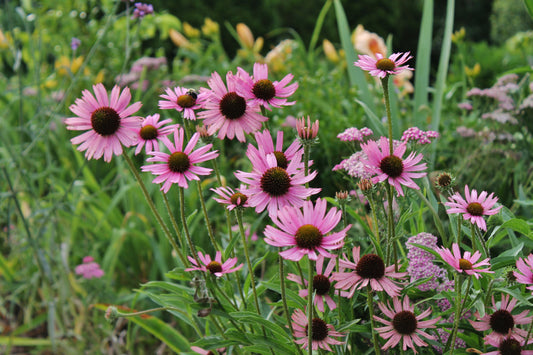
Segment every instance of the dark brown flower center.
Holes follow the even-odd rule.
[[[355,270],[356,274],[363,278],[370,279],[378,279],[382,278],[385,274],[385,265],[382,258],[375,254],[368,254],[363,256],[362,256],[357,265]]]
[[[113,108],[107,107],[102,107],[95,110],[91,115],[91,124],[95,132],[103,136],[109,136],[114,134],[119,128],[121,119],[118,113]]]
[[[380,169],[391,178],[395,178],[399,177],[402,173],[404,168],[402,160],[398,157],[393,155],[389,155],[381,160],[380,165]]]
[[[403,335],[408,335],[412,334],[416,331],[417,327],[417,320],[415,316],[412,312],[404,310],[395,314],[392,321],[392,325],[397,332]]]
[[[489,322],[492,329],[496,332],[502,334],[507,334],[514,326],[514,320],[512,314],[506,310],[501,309],[496,311],[490,316],[490,320]]]
[[[275,155],[277,163],[277,166],[282,168],[287,170],[288,162],[287,158],[283,152],[278,151],[274,151],[273,154]]]
[[[152,140],[157,138],[158,136],[158,132],[157,128],[152,125],[146,125],[142,127],[140,131],[140,135],[143,140]]]
[[[188,170],[190,166],[190,161],[186,153],[180,152],[175,152],[170,155],[168,162],[168,166],[169,168],[172,172],[181,173],[182,173]]]
[[[232,204],[236,205],[237,206],[243,206],[246,202],[248,198],[247,196],[241,193],[237,192],[238,193],[233,194],[230,199]]]
[[[328,334],[328,328],[326,323],[322,320],[318,318],[313,318],[312,321],[312,340],[315,341],[321,341],[327,338]],[[306,327],[306,336],[308,333],[308,324]]]
[[[187,94],[183,94],[185,95],[180,95],[177,100],[177,104],[183,108],[188,108],[193,107],[196,103],[196,99],[193,95]]]
[[[268,169],[261,178],[260,185],[262,190],[270,195],[275,196],[280,196],[284,195],[288,192],[291,185],[291,180],[289,174],[283,168],[279,167],[274,167]]]
[[[451,184],[452,180],[451,176],[450,175],[446,173],[443,173],[438,176],[437,183],[440,187],[447,187]]]
[[[476,202],[471,202],[466,208],[467,212],[473,216],[482,216],[484,211],[482,206],[481,204]]]
[[[275,88],[273,84],[270,80],[266,79],[264,79],[257,81],[253,86],[252,91],[255,97],[256,97],[263,100],[268,101],[274,97],[275,95]]]
[[[215,261],[211,261],[206,267],[211,273],[212,274],[219,273],[217,272],[222,272],[222,266],[219,262]]]
[[[328,294],[330,289],[330,284],[329,278],[323,275],[319,274],[314,276],[313,281],[313,289],[316,291],[317,295],[324,295]]]
[[[502,340],[498,348],[500,350],[500,354],[503,355],[519,355],[522,353],[522,349],[520,343],[516,340],[512,338],[507,338],[503,340]]]
[[[391,60],[387,58],[381,58],[383,59],[379,59],[376,63],[376,68],[385,71],[390,71],[395,69],[395,63]]]
[[[230,92],[225,94],[220,102],[219,106],[220,112],[223,115],[228,119],[237,119],[243,116],[246,110],[246,100],[234,92]]]
[[[310,224],[306,224],[300,227],[299,227],[295,234],[296,244],[299,248],[307,249],[309,250],[313,250],[317,247],[321,245],[323,237],[322,233],[320,232],[318,228]]]
[[[473,268],[473,266],[471,262],[465,259],[461,258],[460,260],[459,258],[459,268],[462,270],[472,270]]]

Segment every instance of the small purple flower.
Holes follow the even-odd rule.
[[[76,51],[79,46],[80,46],[81,42],[78,38],[74,37],[72,37],[70,46],[73,51]]]
[[[141,19],[147,15],[152,14],[153,14],[154,10],[152,5],[150,4],[139,3],[141,2],[133,4],[135,7],[132,18],[135,19]]]
[[[354,127],[350,127],[343,132],[337,135],[337,139],[338,138],[342,141],[363,141],[365,137],[373,134],[373,132],[370,128],[364,127],[360,129],[358,129]]]
[[[431,138],[439,138],[439,133],[435,131],[426,131],[421,130],[417,127],[411,127],[404,131],[402,136],[401,141],[406,142],[412,141],[422,145],[431,143]]]
[[[467,102],[463,102],[461,103],[457,104],[458,108],[469,111],[473,109],[473,107],[471,103]]]
[[[75,273],[87,279],[96,278],[100,278],[104,275],[104,271],[100,269],[99,263],[94,262],[94,258],[90,256],[83,257],[83,263],[75,267]]]
[[[447,272],[445,269],[441,268],[433,263],[435,256],[432,254],[412,244],[420,244],[432,249],[437,249],[437,237],[429,233],[420,233],[409,238],[406,244],[408,251],[407,257],[409,261],[409,264],[407,270],[411,278],[411,282],[424,278],[431,277],[433,278],[424,283],[417,286],[421,291],[435,290],[439,285],[440,279],[446,278]]]

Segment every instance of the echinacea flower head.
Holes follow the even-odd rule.
[[[214,260],[211,259],[210,255],[206,254],[205,255],[198,251],[199,264],[192,256],[188,256],[189,261],[193,264],[193,267],[184,269],[187,271],[199,271],[208,272],[216,276],[216,277],[220,277],[224,274],[231,273],[240,270],[243,266],[242,262],[239,266],[235,266],[237,262],[237,258],[228,258],[223,264],[222,259],[222,255],[220,251],[217,251]]]
[[[165,88],[165,93],[159,96],[165,100],[160,100],[158,104],[160,109],[174,109],[183,113],[184,119],[193,120],[197,120],[196,111],[202,108],[202,106],[208,95],[208,93],[204,91],[198,92],[192,89],[188,89],[183,87]]]
[[[296,120],[296,128],[298,136],[301,141],[305,142],[314,141],[317,136],[319,129],[319,121],[315,120],[312,124],[309,116],[307,116],[307,122],[305,117]]]
[[[323,255],[318,255],[316,263],[316,274],[313,278],[313,291],[315,292],[314,303],[320,312],[325,312],[324,303],[326,303],[330,310],[334,310],[337,306],[330,294],[332,289],[332,281],[330,278],[332,272],[336,265],[336,258],[331,258],[325,268],[323,268],[325,259]],[[306,287],[299,290],[299,296],[304,298],[308,296],[308,281],[295,274],[289,273],[286,278]]]
[[[533,350],[524,350],[523,348],[527,345],[533,343],[533,339],[530,338],[527,342],[524,339],[520,340],[515,337],[511,335],[509,335],[501,339],[491,339],[487,340],[487,344],[497,347],[497,350],[481,354],[484,355],[533,355]]]
[[[257,213],[261,213],[263,210],[267,209],[271,217],[276,215],[280,209],[286,206],[301,207],[305,199],[310,196],[320,192],[320,188],[311,188],[305,187],[305,184],[313,179],[318,174],[315,170],[306,176],[304,170],[300,169],[301,161],[297,159],[290,161],[286,169],[279,167],[276,157],[274,153],[268,154],[265,158],[257,157],[247,154],[251,161],[253,168],[252,172],[245,172],[239,171],[235,172],[236,178],[246,185],[246,189],[240,191],[249,197],[248,202],[251,207],[254,207]]]
[[[500,306],[497,306],[493,295],[492,300],[492,314],[486,314],[481,318],[479,312],[474,313],[478,320],[476,321],[469,320],[470,324],[478,331],[482,331],[493,330],[490,334],[485,337],[485,344],[497,343],[503,340],[510,335],[522,342],[527,335],[527,331],[516,327],[516,325],[523,324],[530,324],[533,319],[533,316],[528,316],[529,310],[525,310],[518,314],[512,314],[512,312],[517,303],[517,299],[512,298],[509,302],[509,295],[502,294]]]
[[[333,272],[332,279],[337,281],[335,288],[349,292],[341,292],[341,296],[351,298],[354,294],[356,289],[360,289],[369,285],[373,291],[385,291],[389,296],[394,297],[400,295],[401,288],[392,278],[404,278],[408,273],[395,271],[395,265],[386,266],[382,258],[375,254],[367,254],[360,257],[360,247],[353,247],[352,253],[354,262],[349,261],[346,256],[338,261],[342,272]],[[344,269],[353,270],[345,273]]]
[[[516,282],[524,284],[529,286],[525,288],[532,291],[533,291],[533,254],[529,254],[528,258],[519,258],[516,263],[516,268],[517,266],[518,271],[514,271],[514,275],[516,278]]]
[[[253,69],[253,77],[248,74],[244,69],[238,67],[238,75],[241,80],[240,93],[247,99],[251,99],[255,105],[261,105],[267,109],[271,110],[270,106],[279,108],[282,106],[294,105],[294,101],[288,102],[287,98],[294,94],[299,85],[296,82],[289,85],[294,76],[288,73],[281,81],[272,81],[268,79],[268,68],[267,64],[255,63]]]
[[[333,325],[329,324],[317,317],[312,319],[311,328],[311,332],[312,342],[311,346],[312,350],[317,350],[320,348],[332,352],[330,345],[341,345],[344,343],[333,338],[334,337],[342,337],[344,334],[335,330]],[[308,330],[309,326],[306,314],[301,309],[296,309],[291,318],[293,322],[292,325],[294,332],[293,337],[298,338],[295,342],[302,345],[302,349],[308,349],[309,346],[308,341]]]
[[[385,350],[396,346],[402,341],[403,352],[408,348],[412,348],[415,354],[417,353],[415,346],[429,346],[421,337],[428,339],[435,340],[434,336],[427,333],[422,329],[431,328],[436,328],[435,324],[440,320],[440,316],[430,320],[422,320],[431,314],[431,308],[427,309],[417,316],[414,312],[414,305],[411,304],[409,298],[405,296],[402,303],[398,297],[393,297],[393,308],[391,308],[389,302],[385,303],[379,302],[377,307],[391,320],[387,320],[374,315],[374,319],[384,324],[384,327],[377,327],[376,330],[381,337],[388,340],[381,349]]]
[[[484,216],[497,214],[502,207],[502,206],[493,207],[499,199],[492,193],[489,196],[486,191],[482,191],[478,196],[478,192],[474,188],[470,192],[468,185],[465,185],[465,199],[458,192],[448,198],[450,202],[446,202],[444,206],[451,207],[447,210],[447,214],[458,213],[462,214],[465,220],[470,220],[471,223],[477,225],[482,230],[486,231],[487,229],[486,223],[483,217]]]
[[[277,166],[287,170],[289,161],[296,160],[301,162],[299,168],[305,167],[302,160],[303,154],[303,149],[298,140],[294,140],[286,150],[283,150],[283,138],[284,134],[283,131],[278,131],[277,134],[275,147],[271,134],[267,129],[261,132],[259,131],[254,133],[257,144],[257,148],[253,145],[249,143],[247,150],[247,156],[249,156],[251,160],[262,159],[266,159],[267,154],[274,154],[277,162]]]
[[[266,243],[278,247],[289,247],[291,248],[280,252],[280,256],[286,259],[294,261],[299,261],[305,254],[312,260],[317,260],[319,254],[329,258],[335,257],[327,251],[341,248],[344,244],[344,240],[346,233],[352,226],[350,225],[338,232],[329,233],[336,227],[342,216],[342,211],[332,208],[326,214],[327,202],[328,201],[318,198],[313,207],[313,202],[307,200],[303,204],[303,211],[298,207],[290,206],[286,206],[278,212],[276,216],[271,216],[273,222],[278,228],[268,225],[265,230],[264,234]]]
[[[208,128],[209,134],[213,134],[218,131],[218,138],[223,139],[226,137],[232,140],[235,136],[240,142],[246,142],[245,133],[251,133],[260,129],[263,122],[268,120],[268,118],[259,114],[259,106],[253,103],[238,93],[242,91],[239,83],[235,76],[230,71],[226,75],[227,88],[219,74],[215,71],[207,82],[211,90],[207,91],[208,95],[204,105],[205,110],[199,113],[199,118],[204,119],[204,123]]]
[[[77,117],[67,117],[64,121],[68,130],[82,130],[87,132],[71,139],[72,144],[79,144],[78,151],[85,151],[86,159],[100,159],[103,155],[106,162],[110,162],[113,155],[121,155],[124,147],[133,146],[137,140],[137,131],[141,124],[141,117],[131,116],[142,107],[141,101],[129,105],[131,98],[130,90],[126,87],[121,91],[118,86],[114,86],[109,97],[103,84],[99,83],[93,86],[94,95],[86,89],[82,93],[82,99],[78,98],[69,108]]]
[[[141,126],[138,130],[137,135],[137,140],[135,153],[136,155],[140,153],[144,146],[147,153],[155,150],[158,151],[159,149],[159,140],[163,137],[167,136],[172,133],[172,132],[177,125],[171,125],[164,127],[163,126],[173,121],[170,118],[159,122],[160,116],[159,114],[153,114],[155,115],[148,116],[143,120]]]
[[[423,157],[421,153],[411,152],[405,160],[403,156],[406,150],[406,144],[403,143],[395,147],[392,156],[390,153],[388,139],[382,136],[378,142],[371,140],[365,143],[361,144],[362,151],[366,154],[367,158],[364,167],[368,173],[372,175],[372,183],[381,182],[387,180],[390,185],[394,186],[399,195],[404,196],[402,185],[414,189],[420,189],[416,183],[411,179],[416,178],[420,178],[428,174],[421,171],[426,169],[426,163],[420,163]]]
[[[170,154],[165,153],[158,151],[153,151],[147,154],[153,155],[146,162],[155,162],[160,164],[145,165],[141,167],[141,171],[148,171],[157,176],[152,182],[155,183],[164,183],[161,188],[164,193],[168,192],[172,184],[176,183],[183,188],[188,188],[188,180],[199,180],[198,175],[209,175],[213,169],[197,166],[196,164],[216,158],[218,155],[218,151],[210,151],[212,144],[205,145],[195,150],[194,149],[199,139],[199,134],[195,133],[183,149],[184,139],[184,131],[182,127],[174,128],[174,144],[166,137],[162,137],[162,141],[169,150]]]
[[[386,58],[385,59],[381,53],[375,53],[376,59],[368,55],[359,55],[357,59],[360,59],[353,64],[370,73],[370,75],[383,79],[389,75],[393,75],[398,74],[404,70],[414,70],[407,65],[403,65],[413,56],[410,56],[410,51],[405,53],[395,53]]]
[[[104,275],[104,271],[101,269],[99,264],[95,262],[93,257],[89,256],[83,257],[83,263],[75,267],[75,273],[78,275],[82,275],[83,278],[87,279],[96,278],[100,278]]]
[[[489,257],[483,260],[478,262],[482,254],[478,250],[473,254],[466,250],[462,256],[461,254],[458,243],[453,243],[452,247],[452,251],[443,247],[444,248],[437,248],[436,250],[444,261],[460,273],[464,272],[468,275],[478,278],[481,276],[481,273],[493,273],[490,269]],[[486,268],[481,268],[485,266],[489,266]]]
[[[210,189],[220,197],[215,197],[214,200],[222,204],[227,205],[227,209],[231,211],[236,208],[244,208],[249,207],[248,201],[248,196],[238,190],[236,191],[229,187],[219,187]]]

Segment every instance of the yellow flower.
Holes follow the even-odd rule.
[[[94,80],[94,82],[95,84],[103,82],[105,78],[105,72],[103,69],[99,71]]]
[[[71,61],[67,56],[62,56],[56,61],[54,66],[59,76],[68,76],[72,74],[76,74],[82,65],[84,60],[83,56],[77,57]],[[87,74],[87,68],[84,72],[84,74]]]
[[[481,68],[479,63],[476,63],[473,68],[469,68],[468,66],[465,66],[464,70],[465,70],[466,75],[472,78],[473,78],[479,75],[480,73]]]
[[[340,58],[334,46],[329,40],[325,39],[323,41],[323,49],[327,59],[334,63],[338,63],[340,59]]]
[[[198,38],[200,35],[200,30],[197,29],[190,25],[189,23],[185,22],[183,24],[183,31],[186,37],[187,36],[189,38]]]
[[[254,37],[249,27],[243,23],[238,23],[236,26],[236,30],[242,45],[247,49],[252,49],[254,46]]]
[[[204,24],[201,29],[203,34],[208,37],[209,37],[218,33],[219,33],[219,25],[218,23],[213,21],[209,18],[204,19]]]
[[[9,47],[9,44],[10,34],[8,33],[5,35],[0,29],[0,49],[5,49]]]
[[[191,48],[192,46],[188,39],[179,32],[173,29],[169,29],[169,36],[172,41],[176,46],[186,48]]]
[[[293,50],[297,47],[298,44],[295,40],[287,39],[282,41],[268,53],[265,57],[265,61],[273,72],[279,72],[284,71],[286,67],[285,63],[291,58]]]
[[[455,32],[451,35],[451,41],[456,44],[463,40],[465,36],[465,28],[463,27],[461,27],[461,29]]]

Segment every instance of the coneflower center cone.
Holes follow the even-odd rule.
[[[328,335],[328,330],[329,332],[327,325],[324,321],[319,318],[313,318],[311,327],[312,329],[312,340],[317,341],[321,341],[325,339]],[[308,332],[308,324],[306,327],[306,335]],[[310,343],[309,346],[311,346]]]
[[[387,58],[381,58],[383,59],[379,59],[376,63],[376,68],[380,70],[386,71],[390,71],[395,69],[395,63],[391,60]]]
[[[466,208],[467,212],[473,216],[482,216],[484,211],[482,206],[481,204],[476,202],[471,202]]]
[[[229,119],[237,119],[243,116],[246,110],[246,100],[234,92],[230,92],[225,94],[221,100],[219,105],[220,113]]]
[[[119,129],[120,125],[120,117],[118,113],[113,108],[107,107],[101,107],[94,111],[91,115],[91,124],[94,131],[102,136],[108,136],[112,135]]]
[[[246,202],[248,198],[245,194],[237,192],[230,197],[231,203],[237,206],[243,206]]]
[[[385,265],[382,258],[375,254],[366,254],[368,255],[363,255],[357,264],[355,271],[360,277],[370,279],[378,279],[382,278],[385,274]]]
[[[461,258],[460,260],[459,258],[459,268],[462,270],[472,270],[473,268],[473,266],[471,262],[465,259]]]
[[[402,159],[394,155],[389,155],[381,160],[380,165],[380,169],[386,174],[390,177],[394,178],[399,177],[402,173],[404,168]]]
[[[320,232],[318,228],[310,224],[306,224],[300,227],[299,227],[295,235],[296,243],[297,246],[304,249],[312,250],[321,245],[323,237],[322,233]]]
[[[172,172],[181,173],[182,173],[188,170],[190,166],[190,161],[186,153],[180,152],[175,152],[170,155],[168,162],[168,166],[169,168]]]
[[[140,135],[143,140],[152,140],[157,138],[158,136],[158,132],[157,128],[152,125],[146,125],[142,127],[140,131]]]
[[[286,170],[280,167],[272,167],[265,171],[260,181],[260,185],[262,190],[272,196],[283,196],[288,192],[291,185],[291,180],[289,175]]]
[[[183,108],[189,108],[195,105],[196,103],[196,98],[189,94],[183,94],[185,95],[180,95],[177,99],[177,104]]]
[[[519,355],[522,353],[522,349],[520,343],[516,340],[512,338],[507,338],[503,340],[502,340],[500,344],[498,349],[499,349],[501,355]]]
[[[275,88],[273,84],[270,80],[266,79],[263,79],[258,81],[253,85],[252,92],[254,95],[256,97],[263,100],[268,101],[274,97],[275,95]]]
[[[414,333],[417,328],[417,320],[415,316],[412,312],[404,310],[395,314],[392,321],[392,325],[397,332],[403,335],[409,335]]]
[[[206,267],[212,274],[214,274],[218,272],[222,272],[222,266],[219,262],[215,261],[211,261]]]
[[[512,314],[506,310],[501,309],[496,311],[491,315],[489,322],[492,329],[496,332],[502,334],[507,334],[514,326],[514,320]]]
[[[316,292],[317,295],[325,295],[329,293],[330,287],[331,284],[329,280],[326,276],[320,274],[313,277],[313,287]]]
[[[282,152],[278,151],[274,151],[273,154],[275,155],[277,163],[277,166],[282,168],[287,170],[288,162],[286,155]]]

